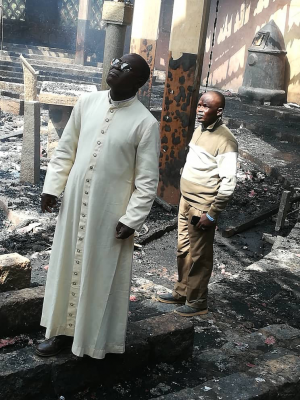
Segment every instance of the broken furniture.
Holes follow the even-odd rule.
[[[90,85],[67,83],[61,83],[44,81],[42,85],[39,97],[40,102],[49,105],[48,139],[48,143],[47,148],[48,158],[51,158],[71,114],[72,110],[81,94],[95,92],[97,91],[96,85]]]
[[[251,46],[248,51],[248,58],[243,81],[243,85],[239,88],[238,92],[242,99],[247,102],[258,102],[261,104],[268,102],[273,106],[283,105],[286,99],[285,80],[286,50],[283,35],[275,22],[272,19],[269,23],[259,30],[254,39]]]

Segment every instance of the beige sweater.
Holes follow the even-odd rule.
[[[209,216],[215,219],[224,208],[232,195],[236,185],[236,180],[238,147],[237,142],[230,130],[223,124],[220,119],[206,129],[201,126],[196,129],[189,145],[189,151],[185,165],[182,173],[181,182],[181,192],[183,197],[194,207],[200,210],[208,212]]]

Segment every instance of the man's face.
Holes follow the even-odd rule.
[[[197,117],[198,121],[202,123],[206,127],[214,123],[222,114],[223,110],[220,106],[220,101],[218,97],[213,94],[215,93],[205,93],[200,99],[198,103],[197,110]]]
[[[132,90],[134,91],[138,89],[140,80],[140,70],[139,66],[138,61],[134,56],[130,55],[125,55],[117,60],[121,61],[115,65],[111,66],[106,80],[108,85],[113,89],[117,89],[119,93],[120,92],[127,92]],[[125,62],[128,66],[123,66]]]

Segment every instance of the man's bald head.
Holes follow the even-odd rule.
[[[143,57],[142,58],[139,54],[133,53],[129,53],[131,54],[123,55],[122,60],[129,63],[133,69],[134,73],[141,78],[141,86],[142,86],[146,83],[149,78],[150,74],[150,68],[148,64]]]
[[[226,102],[224,95],[221,92],[217,91],[209,91],[205,93],[201,96],[208,96],[215,105],[224,110]]]
[[[197,111],[197,115],[198,121],[202,123],[206,127],[212,124],[218,120],[222,116],[225,105],[225,98],[221,92],[215,91],[210,91],[203,94],[200,99],[198,103]]]
[[[108,84],[114,92],[122,96],[132,96],[146,83],[149,78],[150,74],[150,69],[146,61],[140,55],[133,53],[122,56],[117,63],[112,64],[107,77],[107,82]],[[126,64],[125,68],[121,66]]]

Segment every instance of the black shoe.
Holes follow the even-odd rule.
[[[176,299],[171,293],[165,293],[163,294],[159,294],[157,295],[157,299],[159,302],[171,304],[184,304],[186,300],[185,298]]]
[[[204,315],[208,313],[208,309],[200,309],[188,306],[189,305],[183,305],[185,306],[178,307],[175,311],[175,313],[185,317],[191,317],[200,315]]]
[[[73,340],[73,337],[69,337],[64,335],[59,335],[61,336],[55,336],[49,339],[48,339],[41,343],[36,347],[36,351],[35,351],[38,356],[45,357],[49,357],[54,356],[58,354],[64,350],[68,348],[71,348]]]

